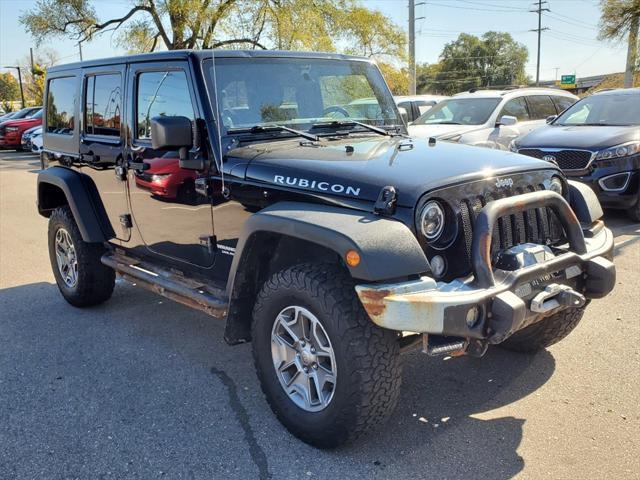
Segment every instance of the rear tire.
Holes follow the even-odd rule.
[[[531,325],[515,333],[499,345],[502,347],[514,351],[528,353],[532,353],[552,345],[562,340],[577,327],[584,313],[586,306],[564,310]]]
[[[355,293],[353,280],[342,270],[330,264],[302,264],[274,274],[263,286],[257,298],[253,313],[252,340],[255,366],[262,389],[275,415],[290,432],[305,442],[319,448],[334,448],[359,437],[372,428],[381,424],[393,410],[398,399],[401,377],[398,337],[395,332],[377,327],[367,316]],[[321,395],[315,395],[319,390],[308,383],[309,396],[292,395],[286,391],[282,372],[289,369],[291,384],[304,387],[306,378],[314,374],[305,357],[309,354],[302,347],[319,349],[317,343],[323,344],[331,350],[333,364],[327,360],[325,371],[322,357],[318,352],[317,364],[310,363],[318,373],[333,372],[333,383],[319,384],[330,387]],[[285,314],[293,321],[299,311],[304,312],[299,325],[321,325],[316,329],[327,336],[318,342],[318,335],[305,335],[303,330],[295,330],[299,339],[297,348],[281,344],[282,337],[277,335]],[[276,370],[276,365],[286,365],[289,360],[280,362],[278,356],[281,348],[288,352],[296,363],[290,368]],[[306,404],[300,398],[318,399],[316,405]],[[313,322],[303,316],[313,317]],[[311,372],[305,374],[304,367]],[[297,323],[291,323],[293,329]]]
[[[102,303],[111,297],[115,283],[115,274],[114,270],[102,264],[100,260],[106,249],[102,244],[84,242],[82,238],[69,206],[64,206],[54,210],[49,220],[48,236],[49,254],[54,275],[59,289],[64,298],[72,305],[78,307],[85,307]]]

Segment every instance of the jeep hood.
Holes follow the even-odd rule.
[[[573,126],[547,125],[533,131],[517,141],[518,148],[575,148],[595,151],[614,146],[627,142],[640,139],[640,128],[636,126]]]
[[[325,140],[316,143],[302,142],[298,139],[273,141],[236,148],[228,153],[228,173],[249,180],[307,193],[344,197],[358,200],[375,201],[384,186],[394,186],[398,194],[399,206],[413,207],[421,195],[432,189],[486,177],[505,175],[517,172],[555,168],[547,162],[513,153],[475,147],[440,141],[434,146],[429,146],[427,140],[398,137],[353,137],[337,140]]]

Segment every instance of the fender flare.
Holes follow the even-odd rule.
[[[105,210],[93,181],[86,175],[64,167],[54,166],[39,172],[37,180],[37,202],[39,214],[48,217],[52,209],[47,202],[45,185],[51,185],[60,189],[63,193],[76,221],[83,240],[92,243],[105,242],[116,235],[107,219]]]
[[[587,184],[572,180],[568,180],[570,205],[574,211],[581,224],[589,226],[604,215],[601,205],[594,191]]]
[[[241,263],[245,247],[253,235],[259,232],[271,232],[319,244],[335,252],[342,260],[350,249],[359,253],[361,261],[357,266],[348,268],[353,278],[374,282],[428,272],[430,268],[424,252],[412,231],[402,222],[366,212],[331,206],[284,201],[276,203],[256,213],[247,220],[238,242],[231,268],[227,290],[231,297],[237,269]]]

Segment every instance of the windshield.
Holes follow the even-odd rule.
[[[434,106],[414,121],[413,125],[438,124],[482,125],[486,122],[499,103],[501,99],[497,98],[465,98],[457,99],[453,98],[444,100]]]
[[[594,95],[583,99],[579,101],[560,115],[553,124],[556,125],[586,125],[619,126],[640,125],[640,94],[636,95],[628,94],[607,94],[605,95]]]
[[[294,127],[299,130],[309,130],[317,123],[347,120],[382,126],[402,125],[402,121],[398,117],[393,99],[378,69],[368,62],[356,61],[297,58],[215,58],[215,70],[212,61],[208,60],[209,80],[212,93],[217,91],[219,113],[222,121],[224,136],[229,130],[255,127],[282,126]],[[215,71],[217,85],[213,86],[211,80]]]

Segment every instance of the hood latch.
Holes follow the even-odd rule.
[[[379,214],[394,214],[396,209],[397,195],[395,187],[391,186],[384,186],[381,190],[375,203],[374,208],[374,213]]]

